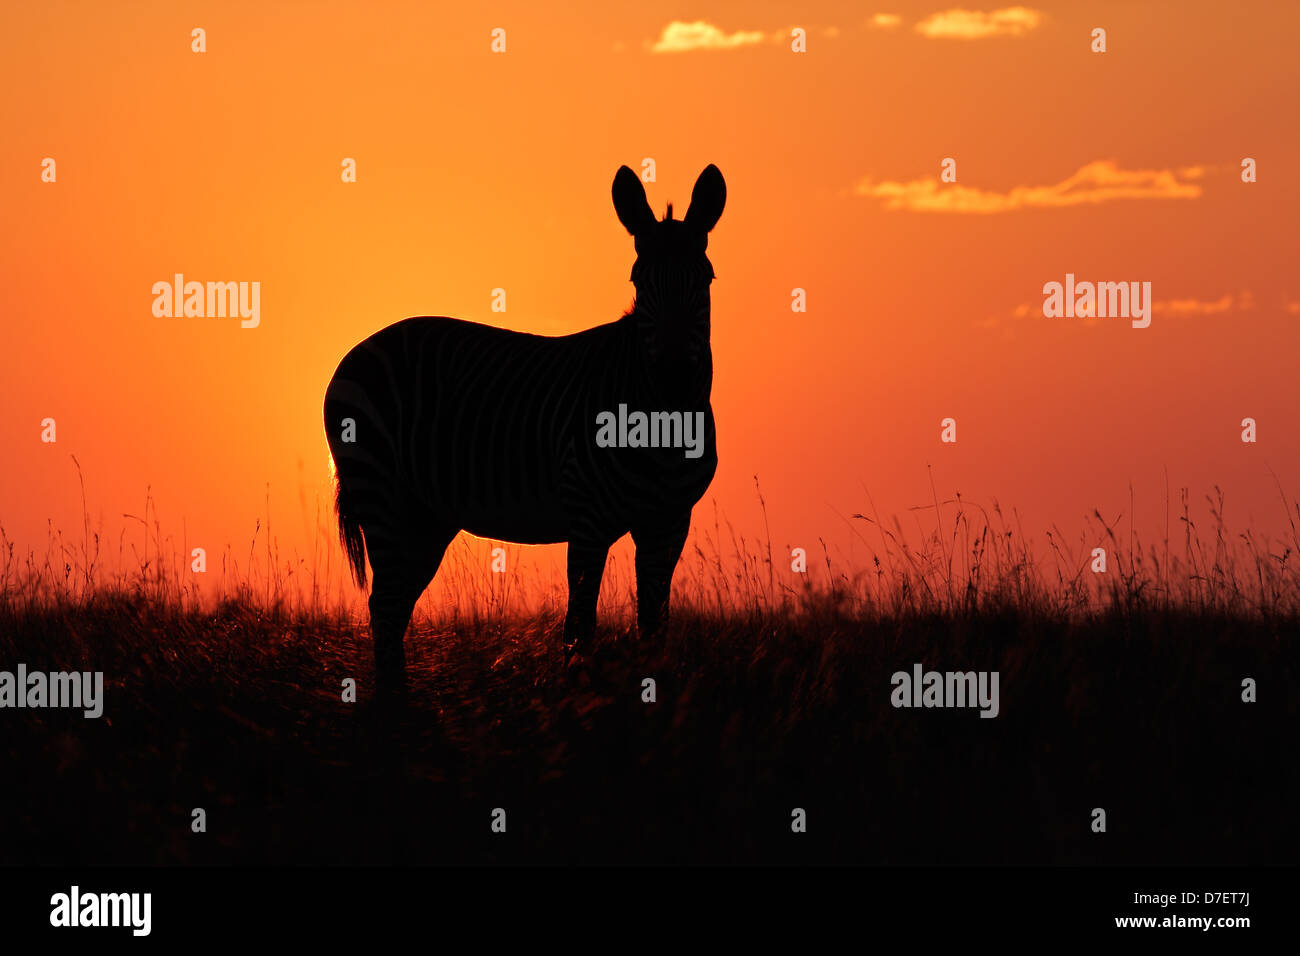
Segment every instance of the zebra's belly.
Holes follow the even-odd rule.
[[[521,493],[519,488],[479,488],[455,502],[443,502],[452,523],[476,536],[526,544],[546,544],[570,541],[579,526],[611,539],[658,521],[672,521],[690,510],[705,492],[717,467],[711,441],[708,455],[697,462],[674,459],[676,452],[668,453],[669,465],[655,459],[660,453],[611,453],[618,458],[628,455],[620,469],[609,459],[604,467],[580,466],[571,462],[560,481]]]
[[[565,542],[569,539],[568,523],[551,515],[535,512],[531,514],[508,511],[490,515],[474,515],[466,517],[459,522],[463,530],[479,537],[522,544],[549,544]]]

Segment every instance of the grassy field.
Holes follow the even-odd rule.
[[[559,597],[533,612],[484,596],[468,611],[478,572],[454,561],[443,586],[462,601],[423,606],[407,637],[412,699],[402,715],[378,712],[371,703],[372,665],[364,614],[312,592],[246,578],[216,602],[188,593],[171,563],[146,558],[132,574],[103,575],[89,527],[75,548],[55,540],[44,559],[0,552],[0,669],[104,671],[106,711],[98,721],[60,710],[0,710],[0,863],[519,862],[1207,863],[1294,862],[1297,841],[1300,594],[1295,539],[1266,543],[1224,528],[1221,499],[1209,498],[1209,525],[1197,529],[1184,497],[1179,537],[1148,548],[1101,520],[1068,548],[1055,533],[1035,549],[1000,512],[938,499],[910,542],[899,523],[856,517],[876,556],[869,570],[842,574],[825,555],[816,575],[793,576],[784,552],[703,523],[678,572],[674,618],[657,643],[639,640],[617,592],[590,657],[562,666]],[[975,710],[893,708],[890,675],[918,663],[933,669],[1000,672],[1000,716],[981,720]],[[1090,571],[1092,546],[1108,548],[1108,573]],[[1242,702],[1242,679],[1258,681],[1258,703]],[[207,833],[190,832],[192,809],[206,810]],[[807,833],[791,832],[793,808],[807,811]],[[506,834],[491,832],[492,811],[506,810]],[[358,702],[343,702],[344,679],[357,680]],[[1096,807],[1106,809],[1106,833],[1090,829]],[[656,681],[656,702],[642,701],[643,679]]]

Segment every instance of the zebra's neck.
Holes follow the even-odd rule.
[[[675,325],[661,320],[648,310],[635,303],[626,316],[635,332],[637,349],[645,372],[656,395],[666,402],[674,402],[687,406],[707,404],[711,392],[712,374],[712,360],[710,342],[710,316],[707,310],[687,323]],[[664,331],[675,327],[678,331],[674,334]]]

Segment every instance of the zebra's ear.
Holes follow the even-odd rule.
[[[706,233],[712,230],[721,216],[726,201],[726,186],[722,175],[715,165],[709,164],[701,174],[694,187],[689,207],[684,220],[688,224]]]
[[[615,177],[612,189],[613,202],[619,219],[631,235],[636,236],[655,223],[654,215],[648,203],[643,185],[638,175],[627,166],[621,166]]]

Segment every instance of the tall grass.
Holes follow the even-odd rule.
[[[822,537],[805,555],[806,571],[795,570],[794,546],[773,547],[762,489],[754,478],[764,535],[760,540],[740,535],[715,504],[697,507],[692,531],[674,579],[674,607],[712,618],[829,615],[865,621],[931,616],[954,617],[1011,613],[1060,619],[1157,610],[1239,617],[1292,618],[1300,617],[1300,506],[1277,487],[1288,530],[1277,540],[1228,526],[1222,489],[1205,496],[1206,521],[1197,523],[1187,488],[1179,491],[1175,530],[1148,544],[1132,527],[1131,513],[1107,517],[1095,509],[1073,537],[1054,527],[1039,539],[1025,535],[1020,515],[993,500],[986,506],[955,496],[941,499],[931,486],[931,503],[910,509],[910,529],[899,515],[883,518],[866,492],[867,511],[851,514],[850,527],[869,555],[866,565],[833,555]],[[207,575],[195,574],[187,535],[166,535],[149,490],[112,543],[87,511],[82,480],[82,526],[72,536],[48,523],[45,550],[19,552],[0,522],[0,613],[11,616],[125,598],[182,613],[234,604],[281,618],[353,620],[365,614],[364,595],[348,580],[331,513],[316,503],[310,555],[282,554],[272,527],[269,489],[265,518],[256,520],[245,549],[229,545],[208,559]],[[567,593],[562,555],[460,535],[449,548],[437,577],[416,612],[434,624],[502,624],[525,616],[562,617]],[[601,616],[628,625],[635,614],[635,581],[630,547],[612,552],[601,593]],[[505,573],[493,572],[494,547],[505,547]]]
[[[258,519],[245,541],[209,556],[209,586],[197,586],[186,535],[168,536],[150,495],[110,545],[96,521],[66,535],[50,525],[44,553],[20,552],[0,529],[0,660],[53,671],[92,669],[106,674],[107,720],[85,721],[74,711],[16,710],[13,732],[0,735],[0,763],[23,768],[6,791],[14,820],[0,862],[307,862],[554,861],[1125,862],[1285,861],[1298,784],[1285,710],[1297,697],[1292,636],[1300,632],[1300,587],[1294,561],[1300,512],[1279,492],[1289,531],[1281,542],[1231,528],[1223,494],[1177,496],[1162,539],[1143,543],[1126,514],[1094,514],[1075,534],[1025,535],[1018,513],[930,490],[930,503],[886,520],[864,492],[864,511],[845,517],[869,557],[855,559],[821,541],[776,543],[756,480],[759,537],[739,533],[716,506],[701,506],[675,579],[673,623],[655,639],[633,639],[635,579],[626,542],[611,555],[601,599],[601,633],[586,661],[567,667],[560,649],[566,591],[562,549],[506,548],[506,572],[491,571],[493,541],[458,538],[419,608],[406,649],[413,707],[393,725],[373,703],[365,596],[346,579],[332,514],[319,508],[309,555],[282,555],[272,522]],[[892,674],[917,664],[999,673],[1005,704],[996,723],[965,713],[895,709]],[[505,794],[532,816],[510,841],[484,840],[477,820]],[[220,837],[189,840],[189,807],[221,807]],[[787,840],[790,806],[813,806],[830,825]],[[1123,823],[1103,840],[1090,831],[1086,810],[1111,805]],[[1242,678],[1268,680],[1258,705],[1242,703]],[[791,569],[793,546],[807,547],[807,572]],[[641,697],[647,675],[658,681],[655,707]],[[1106,573],[1092,571],[1094,548],[1106,549]]]

